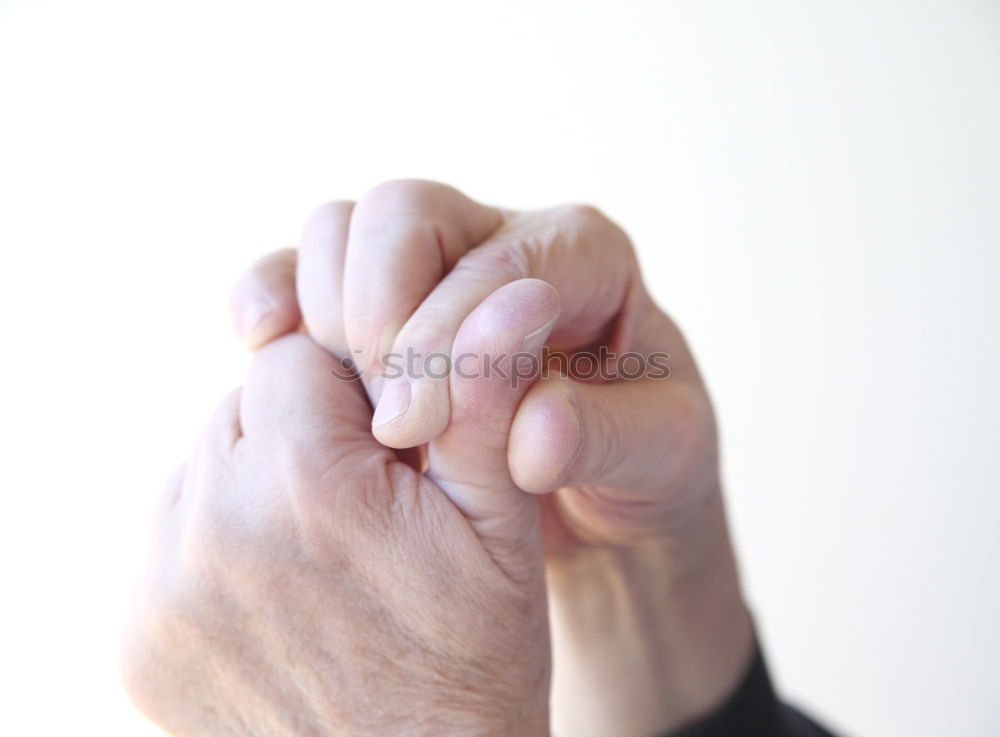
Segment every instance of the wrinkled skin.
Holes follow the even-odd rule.
[[[491,290],[526,277],[543,279],[558,291],[562,309],[547,344],[563,352],[669,353],[669,379],[582,381],[560,377],[557,371],[531,386],[518,408],[505,442],[510,479],[539,498],[547,563],[555,668],[552,703],[554,732],[587,737],[658,734],[699,717],[720,702],[736,684],[750,656],[753,639],[725,520],[718,465],[718,444],[711,402],[682,334],[644,289],[635,253],[624,231],[592,207],[573,205],[523,213],[486,207],[447,186],[423,181],[393,181],[377,186],[356,203],[334,202],[316,210],[304,229],[298,251],[278,251],[255,264],[234,288],[232,306],[238,332],[251,349],[302,326],[335,356],[351,356],[364,370],[364,384],[374,404],[385,405],[380,358],[387,352],[457,352],[452,342],[467,313]],[[372,433],[391,447],[406,448],[437,439],[457,413],[452,381],[414,380],[406,413],[376,412]],[[432,473],[440,457],[432,441],[428,453]],[[497,468],[482,478],[504,476]]]
[[[547,734],[549,660],[544,581],[536,502],[515,488],[492,485],[488,496],[464,488],[460,471],[442,483],[467,506],[461,509],[437,483],[404,463],[370,436],[371,411],[359,384],[338,381],[329,376],[335,360],[306,336],[291,334],[258,351],[245,388],[224,401],[200,441],[190,462],[168,485],[151,550],[149,571],[137,590],[124,655],[125,679],[134,700],[149,716],[174,734],[273,735]],[[519,324],[503,320],[509,298],[537,300],[527,319],[544,322],[559,308],[550,287],[529,281],[504,290],[469,322],[468,344],[513,330],[519,340]],[[505,408],[495,401],[495,415],[512,414],[517,400],[511,396]],[[469,389],[487,395],[491,389],[480,384]]]
[[[155,559],[139,596],[127,661],[136,702],[162,724],[183,713],[173,730],[211,734],[216,722],[238,735],[242,724],[267,724],[261,734],[447,733],[540,735],[548,729],[545,699],[548,671],[543,572],[547,575],[555,670],[552,697],[554,733],[584,737],[640,737],[676,728],[715,707],[738,682],[753,645],[723,512],[716,435],[711,403],[680,332],[647,295],[629,239],[593,208],[573,206],[523,214],[486,207],[443,185],[403,180],[378,186],[357,203],[333,202],[313,214],[297,251],[276,252],[250,269],[232,293],[236,330],[260,358],[301,329],[327,351],[328,367],[349,355],[362,370],[362,382],[310,389],[306,426],[339,429],[337,438],[380,459],[372,465],[331,461],[351,457],[331,441],[282,453],[277,442],[262,442],[243,462],[264,467],[225,485],[214,461],[192,497],[284,498],[284,503],[249,506],[285,510],[273,516],[284,535],[253,536],[240,547],[258,551],[250,573],[240,574],[240,552],[216,546],[187,513],[162,539],[191,539],[184,555]],[[379,376],[385,352],[513,352],[539,340],[570,353],[606,346],[617,353],[670,353],[669,380],[586,382],[555,375],[518,386],[465,378],[389,380]],[[286,467],[289,455],[321,481],[319,492],[291,491],[302,474]],[[213,515],[207,529],[259,530],[228,511]],[[284,566],[267,551],[287,546],[314,566]],[[194,589],[205,597],[195,613],[178,616],[176,603]],[[291,414],[268,401],[269,422],[290,427]],[[243,402],[256,382],[282,386],[275,376],[252,371]],[[358,487],[364,504],[328,508]],[[330,550],[342,566],[301,551]],[[316,614],[301,622],[302,601]]]

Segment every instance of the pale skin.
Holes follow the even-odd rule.
[[[231,305],[238,334],[256,353],[247,386],[216,413],[185,472],[170,484],[147,575],[138,590],[124,658],[127,684],[141,709],[177,734],[494,734],[644,737],[679,727],[716,707],[739,682],[752,654],[753,638],[724,517],[714,419],[709,398],[682,335],[644,289],[632,246],[617,225],[589,207],[518,213],[484,206],[441,184],[401,180],[380,185],[356,203],[330,203],[309,218],[297,251],[280,251],[255,264],[233,290]],[[385,353],[538,352],[543,343],[571,352],[605,345],[617,352],[670,353],[670,379],[598,383],[553,376],[513,387],[500,378],[380,378]],[[348,355],[362,368],[362,382],[340,382],[328,375]],[[549,638],[554,666],[549,709]]]

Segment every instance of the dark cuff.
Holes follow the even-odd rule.
[[[758,647],[748,670],[737,690],[714,712],[700,721],[684,727],[663,737],[833,737],[833,735],[793,709],[779,702],[773,689],[762,653]]]

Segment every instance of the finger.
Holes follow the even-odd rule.
[[[512,425],[508,453],[511,474],[520,489],[541,494],[562,487],[614,487],[630,498],[617,500],[615,508],[606,510],[609,515],[630,514],[640,523],[646,510],[663,510],[676,490],[674,481],[692,478],[691,471],[700,464],[708,468],[716,463],[714,443],[704,442],[705,433],[715,433],[711,410],[705,395],[693,382],[650,378],[606,384],[585,384],[561,377],[541,380],[522,401]],[[647,518],[649,525],[661,521]]]
[[[375,400],[381,392],[382,358],[391,350],[397,334],[411,314],[464,253],[484,240],[501,224],[500,211],[476,203],[450,187],[429,182],[401,181],[383,184],[366,194],[355,206],[350,225],[343,281],[345,330],[352,355],[362,371],[366,388]],[[428,426],[432,437],[441,432],[447,423],[446,406],[414,420]],[[452,345],[450,339],[443,350],[447,353]]]
[[[230,310],[236,332],[241,341],[252,350],[277,337],[296,330],[301,322],[295,291],[296,254],[294,249],[286,249],[269,254],[256,262],[235,284],[230,294]]]
[[[393,476],[401,466],[393,451],[377,442],[370,434],[370,407],[360,382],[342,382],[330,373],[338,364],[337,359],[307,336],[299,333],[278,338],[254,353],[239,412],[244,433],[234,451],[233,474],[254,474],[255,484],[232,486],[233,493],[216,493],[211,514],[238,519],[241,530],[270,529],[309,521],[309,528],[322,537],[331,533],[325,526],[333,519],[327,516],[339,501],[361,503],[369,512],[387,510],[393,499],[384,495],[393,489]],[[264,494],[249,498],[237,490],[246,486]],[[260,474],[268,474],[261,483]],[[289,498],[282,490],[293,493]]]
[[[463,322],[453,345],[450,387],[451,415],[447,429],[429,445],[429,475],[463,512],[501,565],[516,566],[516,560],[525,560],[525,551],[537,534],[537,504],[512,483],[507,458],[507,439],[518,404],[539,372],[539,352],[559,315],[559,297],[551,286],[539,280],[524,279],[503,286],[483,301]]]
[[[327,350],[342,359],[350,356],[343,321],[343,284],[346,249],[353,202],[339,201],[325,204],[312,214],[304,227],[299,246],[298,265],[295,279],[300,309],[309,335]]]
[[[644,295],[638,283],[638,268],[627,235],[592,207],[571,206],[516,216],[477,248],[468,252],[423,301],[400,331],[391,352],[396,356],[415,356],[417,369],[423,368],[426,357],[448,351],[463,320],[472,309],[501,285],[527,276],[548,281],[559,293],[563,310],[550,342],[567,348],[588,346],[606,339],[618,316],[632,313],[624,309],[627,301]],[[448,415],[448,383],[422,373],[405,377],[410,386],[397,392],[409,391],[409,407],[377,412],[373,431],[380,441],[392,447],[407,447],[429,441],[439,430],[439,422]],[[378,420],[400,415],[390,426],[379,425]],[[632,326],[624,325],[623,340]],[[387,392],[387,397],[393,399],[399,395]]]
[[[296,455],[308,459],[307,465],[322,464],[334,448],[341,452],[375,447],[392,454],[372,438],[369,431],[371,411],[358,382],[344,382],[330,373],[339,366],[338,360],[304,334],[291,334],[272,342],[255,352],[240,403],[240,419],[244,440],[295,450]]]

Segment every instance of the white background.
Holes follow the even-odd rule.
[[[849,735],[931,737],[1000,734],[1000,453],[1000,3],[976,1],[379,3],[60,2],[0,0],[0,252],[2,473],[0,666],[4,677],[0,733],[23,735],[153,734],[119,695],[113,657],[129,583],[139,564],[152,499],[217,399],[240,380],[246,359],[231,336],[225,300],[229,285],[252,258],[295,241],[303,216],[324,199],[357,196],[382,179],[415,176],[444,180],[485,201],[519,208],[583,199],[601,207],[632,233],[657,298],[685,327],[710,382],[723,430],[727,490],[747,588],[782,693]]]

